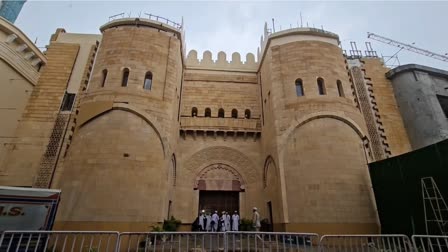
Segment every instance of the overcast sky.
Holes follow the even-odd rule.
[[[228,60],[232,52],[239,52],[242,56],[249,52],[256,54],[265,21],[272,28],[272,18],[275,18],[275,27],[277,31],[300,25],[300,13],[302,13],[303,25],[325,29],[338,34],[342,43],[343,49],[350,50],[350,41],[356,41],[359,49],[365,51],[365,41],[371,41],[373,48],[379,55],[390,56],[397,52],[398,48],[367,39],[367,32],[373,32],[406,43],[414,43],[418,47],[442,54],[448,53],[448,1],[430,2],[400,1],[394,2],[364,1],[360,2],[350,1],[332,1],[328,2],[306,1],[159,1],[53,1],[28,0],[15,24],[24,31],[33,41],[37,39],[38,46],[42,47],[47,44],[52,33],[59,27],[65,28],[67,32],[99,34],[99,27],[108,21],[110,16],[123,12],[134,17],[146,13],[160,15],[180,23],[183,17],[186,33],[186,42],[187,50],[196,49],[201,56],[203,51],[211,50],[215,59],[219,51],[226,51]],[[448,70],[448,62],[439,61],[404,50],[397,55],[401,64],[416,63]]]

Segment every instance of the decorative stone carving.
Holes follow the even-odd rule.
[[[225,164],[216,164],[207,167],[202,170],[199,175],[197,179],[210,180],[236,180],[241,181],[241,178],[239,173],[231,167]]]
[[[220,146],[214,147],[209,147],[195,153],[186,161],[185,166],[186,169],[195,174],[199,174],[201,170],[211,165],[216,164],[224,164],[234,168],[243,180],[243,181],[251,183],[260,180],[260,174],[256,171],[255,167],[250,159],[242,153],[234,149],[228,147]]]
[[[196,179],[195,184],[195,188],[202,190],[239,191],[244,190],[243,183],[242,179],[240,175],[235,169],[228,165],[219,163],[217,164],[210,165],[203,169],[201,171]]]

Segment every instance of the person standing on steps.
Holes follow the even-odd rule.
[[[254,227],[256,232],[259,232],[260,230],[261,224],[260,220],[260,216],[258,212],[258,210],[255,206],[253,209],[253,218],[252,216],[253,227]]]
[[[222,211],[221,215],[220,224],[220,231],[225,232],[226,230],[226,215],[225,211]]]
[[[231,231],[231,218],[228,212],[226,211],[225,215],[226,219],[225,218],[226,231]]]
[[[232,216],[232,231],[238,231],[239,229],[239,222],[240,218],[237,211],[236,210]]]
[[[210,212],[207,212],[206,217],[206,231],[209,232],[211,231],[212,227],[211,222],[212,218],[211,217]]]
[[[202,210],[199,216],[199,228],[200,230],[198,231],[204,231],[205,229],[205,212],[206,211]]]
[[[211,220],[212,232],[216,232],[218,231],[218,227],[219,217],[217,213],[219,212],[217,211],[215,211],[211,218]]]

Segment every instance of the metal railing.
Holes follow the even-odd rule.
[[[403,251],[414,251],[412,244],[409,238],[405,235],[325,235],[321,237],[319,244],[319,252],[330,251],[334,252],[343,251],[364,251],[368,252],[372,251],[392,251],[396,252]]]
[[[176,28],[177,29],[182,30],[183,26],[183,20],[182,23],[178,23],[164,17],[148,13],[144,13],[145,17],[146,15],[148,19],[153,20],[158,22],[167,24]],[[126,16],[129,18],[133,17],[138,18],[136,17],[140,18],[142,13],[140,12],[137,16],[133,15],[130,13],[125,13],[123,12],[118,14],[110,16],[109,17],[109,22],[117,19],[126,18]]]
[[[156,15],[155,15],[148,13],[143,13],[148,16],[148,19],[154,20],[163,23],[165,23],[176,28],[180,30],[183,28],[183,24],[180,24],[169,19]]]
[[[422,235],[413,235],[412,238],[413,245],[416,251],[431,252],[448,251],[448,236],[442,236]]]
[[[147,232],[137,233],[132,232],[128,233],[121,233],[119,236],[119,241],[117,251],[128,252],[135,252],[164,251],[208,251],[226,251],[226,239],[225,237],[226,233],[222,232]]]
[[[150,252],[179,251],[195,252],[216,251],[231,252],[240,251],[298,251],[317,251],[321,252],[328,251],[363,251],[370,252],[383,251],[405,252],[418,251],[429,252],[448,251],[448,236],[414,235],[411,240],[405,235],[324,235],[319,240],[319,235],[314,233],[255,232],[127,232],[123,233],[113,232],[79,231],[4,231],[0,237],[0,252],[103,252]]]
[[[319,238],[318,234],[312,233],[294,233],[272,232],[226,232],[226,251],[317,251],[318,247]]]
[[[119,233],[114,232],[66,231],[4,231],[0,238],[0,252],[61,252],[65,251],[94,252],[115,252],[117,248]]]

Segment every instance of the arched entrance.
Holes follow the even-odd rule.
[[[195,189],[199,191],[199,209],[204,210],[208,212],[212,212],[216,210],[220,212],[225,211],[232,212],[236,210],[239,211],[239,204],[240,200],[239,198],[240,192],[244,191],[244,183],[239,173],[233,168],[227,164],[217,163],[208,166],[201,170],[196,178],[195,185]]]

